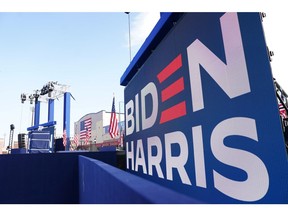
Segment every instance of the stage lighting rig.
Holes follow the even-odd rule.
[[[40,95],[39,92],[39,90],[35,90],[35,93],[33,95],[36,101],[37,101]]]
[[[26,100],[27,99],[27,95],[24,93],[22,93],[21,96],[21,103],[24,103]]]
[[[46,85],[44,85],[40,91],[40,95],[44,95],[48,93],[48,89]]]
[[[30,104],[33,104],[33,102],[41,101],[42,102],[47,102],[51,99],[57,99],[57,100],[65,94],[69,90],[70,86],[57,83],[59,82],[57,81],[49,81],[47,84],[43,85],[43,87],[39,90],[34,90],[34,93],[30,94],[22,93],[21,96],[21,102],[23,103],[27,100],[31,101],[30,102]],[[75,99],[71,94],[71,96],[75,101]]]
[[[34,90],[35,93],[29,95],[30,104],[33,104],[34,100],[36,102],[40,96],[40,92],[39,94],[40,90]],[[21,97],[22,99],[22,94]]]
[[[47,93],[49,98],[52,96],[52,92],[55,90],[55,86],[58,85],[58,82],[51,81],[49,82],[45,85],[44,85],[40,91],[41,91],[40,94],[42,96],[46,95]]]
[[[33,104],[34,98],[33,94],[31,94],[29,95],[30,103],[31,104]]]

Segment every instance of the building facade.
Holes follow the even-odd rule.
[[[117,137],[111,138],[109,131],[111,112],[107,112],[103,110],[96,113],[90,113],[83,116],[78,121],[74,123],[74,137],[77,137],[78,142],[76,148],[74,140],[71,141],[71,145],[75,148],[80,149],[92,150],[92,151],[96,150],[100,147],[107,146],[116,146],[118,147],[123,146],[123,142],[124,126],[124,114],[116,113],[118,124],[119,133]]]

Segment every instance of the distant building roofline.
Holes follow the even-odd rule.
[[[84,115],[80,118],[79,119],[79,120],[74,123],[81,121],[80,120],[84,118],[86,118],[84,117],[92,114],[97,114],[103,112],[107,113],[111,113],[111,111],[101,110],[97,112],[94,112],[88,113]],[[115,114],[123,114],[124,116],[124,113],[115,112],[117,113]]]

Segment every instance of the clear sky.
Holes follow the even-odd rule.
[[[70,92],[76,100],[71,99],[71,131],[74,131],[74,122],[79,120],[85,114],[102,110],[111,111],[113,94],[115,94],[116,106],[118,112],[120,104],[123,113],[123,88],[120,84],[120,78],[130,62],[130,55],[128,43],[129,34],[128,15],[122,12],[113,12],[79,13],[75,12],[49,13],[9,12],[11,13],[0,13],[0,67],[1,85],[0,89],[1,99],[0,114],[1,118],[0,127],[0,138],[4,133],[9,134],[10,124],[15,124],[15,133],[26,132],[27,127],[31,126],[32,114],[29,101],[21,104],[20,93],[33,93],[34,90],[39,89],[49,81],[53,81],[70,86]],[[150,14],[136,13],[130,13],[131,31],[131,53],[134,57],[136,51],[143,42],[147,35],[147,29],[153,27],[145,26],[145,20],[157,17],[159,13]],[[62,133],[63,115],[63,96],[59,101],[55,100],[55,119],[57,123],[57,133]],[[40,123],[47,123],[48,103],[41,103],[41,110]],[[135,22],[141,24],[136,31]],[[158,19],[154,19],[154,25]]]
[[[6,143],[8,143],[10,124],[15,124],[15,134],[22,132],[27,132],[27,127],[31,126],[31,113],[29,101],[21,105],[20,93],[33,93],[34,90],[39,89],[49,81],[53,81],[70,86],[70,91],[76,100],[71,99],[71,137],[74,133],[74,122],[79,120],[85,114],[102,110],[110,111],[114,92],[116,101],[116,111],[123,111],[124,87],[120,86],[120,78],[129,64],[130,60],[129,53],[128,15],[123,11],[130,11],[131,44],[132,57],[134,56],[160,17],[159,11],[205,11],[247,11],[266,12],[267,16],[264,20],[263,24],[265,32],[267,45],[275,54],[271,63],[273,74],[283,88],[288,92],[288,81],[284,65],[286,61],[287,40],[288,36],[286,31],[287,19],[284,7],[263,1],[256,1],[243,6],[243,1],[234,1],[235,4],[224,4],[229,1],[208,1],[210,4],[203,4],[191,5],[191,1],[178,0],[176,4],[169,0],[158,3],[148,0],[143,5],[143,1],[121,1],[122,5],[115,5],[116,1],[107,0],[105,5],[91,5],[91,1],[60,1],[64,4],[55,4],[56,1],[44,1],[41,6],[38,1],[8,1],[0,1],[0,77],[1,81],[0,90],[1,101],[0,112],[0,137],[6,136]],[[55,119],[57,123],[57,134],[61,135],[63,124],[63,98],[55,101]],[[48,104],[41,103],[41,114],[40,123],[47,122]],[[14,6],[12,2],[17,2]]]

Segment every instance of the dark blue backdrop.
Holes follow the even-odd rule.
[[[250,153],[262,161],[267,170],[269,181],[268,190],[264,197],[253,202],[258,203],[288,203],[287,185],[288,175],[287,158],[273,81],[261,20],[259,13],[237,13],[238,17],[251,92],[235,98],[230,99],[210,76],[200,64],[201,78],[205,108],[196,112],[192,112],[192,105],[189,75],[187,48],[193,42],[198,39],[216,55],[224,64],[226,60],[220,23],[220,18],[225,13],[186,13],[178,20],[165,37],[160,38],[158,44],[143,65],[138,65],[139,71],[129,82],[125,89],[125,104],[132,100],[134,105],[133,119],[137,119],[135,112],[135,95],[139,93],[139,119],[140,131],[135,131],[125,136],[126,150],[131,151],[126,144],[134,146],[134,164],[136,157],[143,159],[148,170],[147,145],[147,138],[155,136],[160,138],[162,146],[162,159],[160,165],[164,175],[163,179],[158,177],[154,168],[153,176],[144,173],[143,166],[139,164],[137,172],[131,169],[131,159],[128,160],[129,171],[147,179],[151,180],[188,195],[212,203],[247,203],[227,196],[215,188],[213,172],[217,171],[224,176],[239,182],[247,180],[247,173],[242,169],[222,163],[213,153],[211,147],[211,135],[216,125],[227,119],[241,117],[255,120],[258,142],[243,136],[233,136],[225,138],[225,146]],[[166,175],[165,140],[165,134],[175,131],[184,133],[188,143],[188,159],[185,168],[192,185],[183,184],[177,171],[173,169],[173,179],[169,180]],[[158,99],[158,113],[154,126],[145,130],[141,129],[141,90],[150,82],[154,83],[157,89]],[[201,126],[203,139],[206,182],[206,188],[196,186],[195,166],[191,128],[196,126]],[[186,102],[186,115],[159,125],[161,112],[182,101]],[[157,75],[173,60],[180,54],[182,55],[182,66],[163,83],[159,83]],[[184,80],[184,90],[167,101],[161,102],[161,92],[182,76]],[[153,108],[151,95],[145,99],[147,116],[151,115]],[[172,155],[176,157],[181,153],[178,144],[172,146]],[[138,139],[142,142],[144,151],[136,154]],[[126,122],[126,126],[131,127],[131,122]],[[126,109],[126,121],[129,114]],[[157,155],[156,149],[151,155]],[[258,182],[261,186],[261,178]]]
[[[106,163],[117,167],[118,162],[116,152],[82,152],[78,153],[74,152],[66,153],[21,154],[3,155],[0,156],[0,177],[2,185],[0,188],[0,203],[3,204],[75,204],[79,203],[79,190],[78,167],[78,156],[82,155],[100,160]]]

